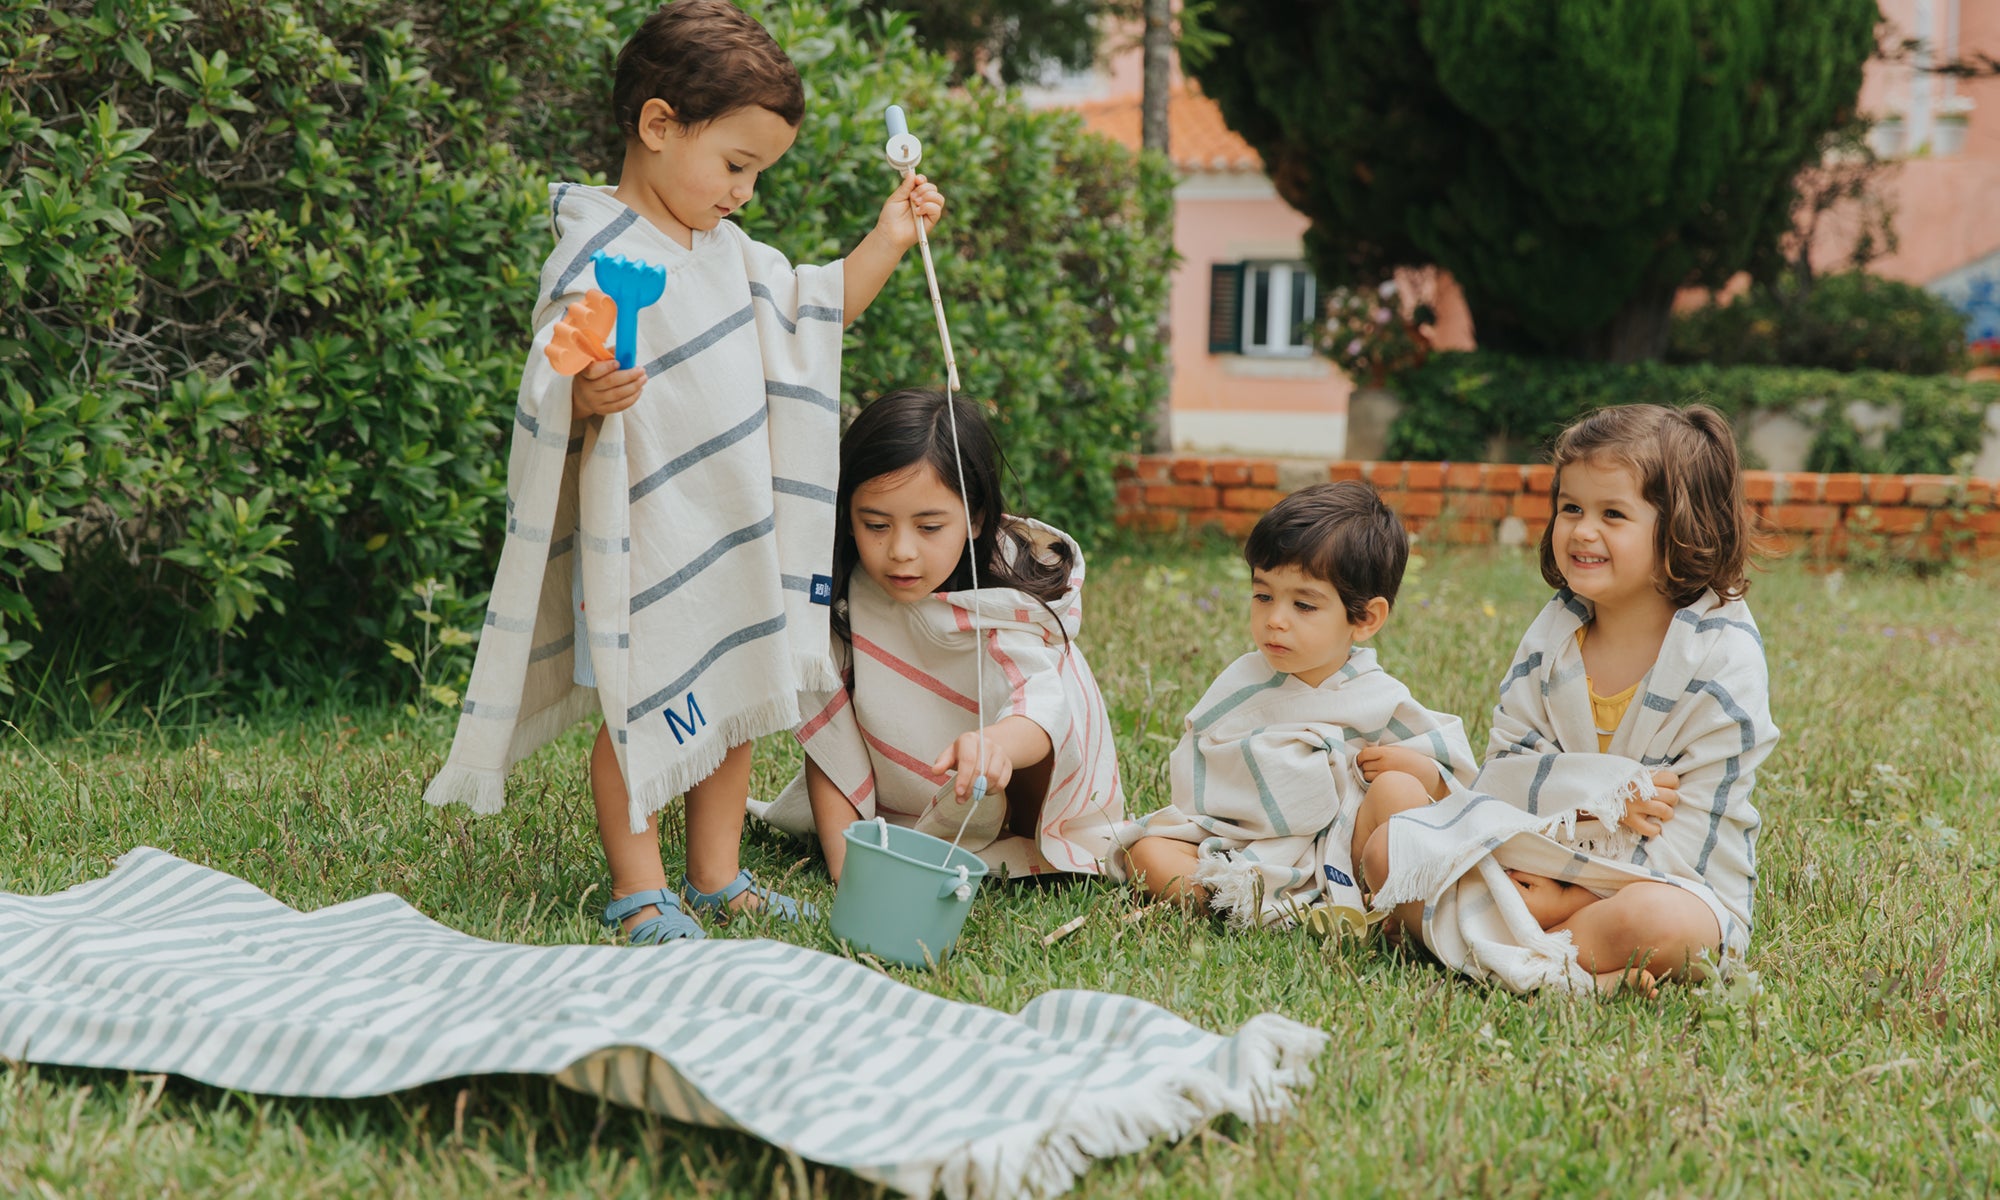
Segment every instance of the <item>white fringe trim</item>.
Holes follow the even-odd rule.
[[[1211,906],[1224,911],[1231,928],[1241,931],[1254,930],[1266,922],[1264,911],[1265,888],[1263,875],[1256,864],[1219,855],[1200,857],[1192,880],[1209,891]]]
[[[799,653],[794,655],[794,669],[802,695],[799,701],[802,712],[812,700],[824,702],[825,694],[839,690],[843,685],[830,657],[824,654]]]
[[[1463,842],[1448,851],[1423,855],[1422,839],[1431,835],[1426,831],[1404,834],[1405,825],[1390,821],[1390,873],[1374,894],[1373,909],[1383,912],[1410,901],[1431,905],[1450,886],[1490,852],[1485,839]],[[1539,834],[1566,846],[1575,846],[1575,828],[1580,819],[1596,818],[1611,832],[1602,842],[1609,849],[1589,851],[1607,859],[1619,857],[1618,846],[1626,856],[1637,843],[1637,836],[1617,826],[1632,799],[1651,798],[1657,791],[1648,770],[1636,768],[1599,797],[1551,816],[1520,812],[1510,828],[1486,833],[1500,841],[1519,833]]]
[[[423,800],[429,805],[443,807],[455,803],[464,804],[476,814],[483,816],[497,814],[505,805],[505,771],[488,768],[475,768],[447,763],[432,780],[424,792]]]
[[[664,771],[634,785],[629,778],[629,747],[627,761],[629,801],[628,815],[633,833],[644,831],[647,820],[715,771],[731,748],[772,732],[790,729],[799,722],[797,696],[788,693],[710,725],[711,732],[688,753],[675,758]]]
[[[1330,1041],[1325,1032],[1268,1012],[1246,1022],[1231,1040],[1235,1066],[1235,1082],[1204,1069],[1179,1089],[1165,1092],[1153,1083],[1114,1090],[1084,1088],[1075,1094],[1062,1114],[1061,1128],[1036,1135],[1015,1132],[972,1142],[938,1166],[931,1185],[951,1200],[976,1200],[1020,1194],[1043,1197],[1066,1192],[1095,1160],[1136,1153],[1160,1138],[1178,1140],[1219,1114],[1230,1113],[1252,1124],[1287,1116],[1313,1078],[1313,1063]]]

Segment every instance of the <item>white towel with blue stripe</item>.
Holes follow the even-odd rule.
[[[797,267],[726,221],[682,247],[603,188],[558,183],[551,188],[557,246],[544,265],[509,456],[507,529],[474,668],[449,759],[425,793],[431,804],[461,802],[484,814],[500,809],[509,767],[592,711],[602,712],[628,783],[633,829],[716,768],[730,746],[797,724],[800,691],[837,686],[830,656],[828,609],[842,332],[843,264]],[[639,315],[637,360],[650,374],[640,400],[628,410],[571,427],[570,379],[554,372],[543,351],[566,308],[596,285],[591,256],[600,250],[665,267],[665,295]]]
[[[1351,853],[1352,830],[1367,787],[1354,763],[1355,752],[1373,745],[1401,746],[1436,760],[1446,780],[1467,781],[1474,772],[1474,758],[1459,718],[1418,705],[1406,686],[1380,667],[1373,648],[1355,647],[1345,664],[1316,687],[1275,669],[1256,651],[1245,655],[1225,669],[1186,718],[1183,736],[1170,757],[1173,804],[1113,830],[1121,846],[1149,835],[1174,838],[1198,845],[1196,879],[1239,927],[1292,923],[1313,905],[1364,911]]]
[[[1658,656],[1604,754],[1600,752],[1577,631],[1593,616],[1590,603],[1565,590],[1557,592],[1524,636],[1500,688],[1485,763],[1469,791],[1390,821],[1390,875],[1377,892],[1377,908],[1424,901],[1423,939],[1445,965],[1523,993],[1547,986],[1582,991],[1594,987],[1567,933],[1547,934],[1530,918],[1505,868],[1573,881],[1604,895],[1638,879],[1672,882],[1702,897],[1716,914],[1726,965],[1747,953],[1752,928],[1758,813],[1751,800],[1756,771],[1780,735],[1769,714],[1767,669],[1760,635],[1747,603],[1707,592],[1676,613]],[[1678,774],[1680,803],[1657,837],[1643,838],[1617,824],[1632,797],[1651,794],[1655,769]]]
[[[393,895],[379,894],[301,914],[239,879],[146,847],[127,854],[109,876],[45,898],[0,893],[0,1058],[116,1071],[169,1072],[225,1088],[277,1095],[340,1097],[378,1095],[450,1077],[492,1073],[547,1073],[566,1086],[697,1125],[742,1130],[787,1150],[913,1196],[982,1197],[1044,1196],[1063,1191],[1096,1158],[1140,1152],[1226,1114],[1254,1123],[1284,1116],[1307,1085],[1327,1035],[1273,1013],[1254,1016],[1233,1036],[1216,1036],[1136,998],[1082,991],[1048,992],[1013,1015],[932,996],[844,958],[773,941],[708,939],[658,947],[506,945],[479,940],[434,923]]]

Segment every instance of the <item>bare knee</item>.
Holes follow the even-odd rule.
[[[1365,846],[1361,857],[1364,880],[1371,895],[1383,885],[1389,875],[1389,828],[1385,823],[1378,826],[1370,836]]]
[[[1703,957],[1714,958],[1720,952],[1720,929],[1708,904],[1698,895],[1669,883],[1641,882],[1628,885],[1610,897],[1590,906],[1570,924],[1577,926],[1589,925],[1588,937],[1578,939],[1580,952],[1588,944],[1598,962],[1584,965],[1600,972],[1630,965],[1644,965],[1656,976],[1688,977]]]

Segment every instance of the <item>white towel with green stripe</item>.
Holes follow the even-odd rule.
[[[46,898],[0,893],[0,1058],[51,1065],[176,1074],[227,1089],[288,1096],[368,1097],[467,1074],[543,1073],[575,1089],[698,1125],[743,1130],[788,1151],[914,1196],[1033,1197],[1064,1191],[1094,1158],[1140,1152],[1226,1114],[1254,1123],[1284,1116],[1307,1085],[1327,1035],[1272,1013],[1252,1017],[1234,1036],[1216,1036],[1136,998],[1080,991],[1048,992],[1013,1015],[935,997],[847,959],[774,941],[713,939],[658,947],[506,945],[475,939],[432,922],[394,895],[379,894],[301,914],[239,879],[146,847],[129,852],[110,875]]]
[[[1241,927],[1294,922],[1314,905],[1364,909],[1351,851],[1354,823],[1367,788],[1353,760],[1359,749],[1378,745],[1403,747],[1435,759],[1447,780],[1470,781],[1475,762],[1460,719],[1418,705],[1406,686],[1381,668],[1372,647],[1355,647],[1347,663],[1316,687],[1272,668],[1260,653],[1248,653],[1224,670],[1186,719],[1182,738],[1171,756],[1172,805],[1117,828],[1118,843],[1128,846],[1143,836],[1162,836],[1198,844],[1196,882],[1210,890],[1212,902]]]
[[[1760,635],[1747,603],[1707,592],[1675,614],[1657,659],[1602,754],[1577,633],[1594,615],[1590,603],[1564,589],[1551,599],[1524,636],[1500,687],[1485,763],[1470,790],[1390,821],[1390,874],[1377,893],[1378,908],[1422,900],[1425,942],[1445,965],[1523,993],[1547,986],[1588,991],[1595,982],[1578,964],[1569,934],[1542,932],[1503,873],[1510,868],[1578,883],[1604,896],[1634,880],[1671,882],[1703,898],[1716,916],[1726,963],[1746,954],[1752,931],[1758,813],[1751,801],[1756,771],[1780,735],[1769,714],[1767,670]],[[1651,794],[1656,769],[1678,774],[1680,802],[1658,836],[1645,839],[1618,824],[1631,798]]]
[[[725,220],[683,248],[604,189],[560,183],[550,189],[557,244],[543,269],[508,461],[507,533],[450,759],[425,793],[431,804],[461,802],[484,814],[502,807],[507,769],[580,718],[601,712],[628,783],[633,829],[716,768],[729,747],[797,723],[800,690],[835,687],[827,620],[842,336],[843,264],[796,267]],[[565,309],[597,284],[591,257],[599,250],[665,267],[665,295],[638,315],[637,361],[649,372],[642,396],[630,409],[571,427],[571,379],[554,372],[543,351]],[[578,671],[579,636],[587,636],[587,671]]]

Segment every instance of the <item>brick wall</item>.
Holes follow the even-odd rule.
[[[1870,554],[1927,563],[1956,558],[2000,558],[2000,512],[1994,509],[2000,481],[1929,475],[1876,475],[1745,471],[1746,496],[1757,515],[1795,550],[1829,560]],[[1374,485],[1411,530],[1432,543],[1529,545],[1537,542],[1551,515],[1552,468],[1501,464],[1414,462],[1333,462],[1310,479],[1364,480]],[[1277,460],[1146,454],[1121,465],[1118,472],[1118,523],[1145,533],[1180,533],[1210,525],[1240,539],[1287,490],[1308,481],[1289,463],[1282,477]]]

